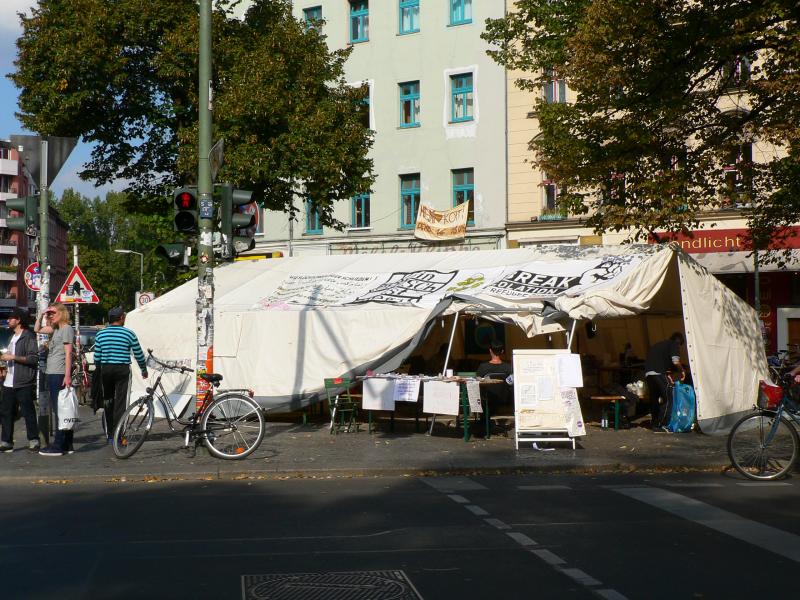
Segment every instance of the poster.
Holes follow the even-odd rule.
[[[454,382],[428,381],[424,383],[424,393],[423,412],[435,414],[450,415],[459,415],[459,384]]]
[[[576,388],[583,387],[582,371],[580,355],[576,354],[562,354],[557,357],[557,362],[559,385],[562,387],[572,387]]]
[[[561,399],[564,407],[566,418],[566,423],[568,434],[572,437],[586,435],[585,423],[583,421],[577,391],[574,387],[561,388]]]
[[[444,211],[438,211],[424,204],[420,205],[416,219],[415,238],[432,241],[451,240],[461,239],[465,237],[467,226],[469,202],[463,202],[455,207]]]
[[[415,378],[403,378],[395,380],[393,402],[418,402],[420,384],[420,380]]]
[[[386,410],[391,411],[395,410],[394,393],[395,381],[381,378],[368,378],[363,381],[362,410]]]
[[[480,384],[476,381],[466,381],[466,388],[469,402],[470,412],[475,413],[483,413],[480,391]]]

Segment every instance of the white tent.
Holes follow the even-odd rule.
[[[396,368],[424,338],[436,317],[470,308],[499,311],[486,317],[517,324],[530,336],[569,328],[571,321],[629,317],[655,310],[670,310],[683,316],[689,360],[698,400],[698,420],[704,432],[724,432],[738,415],[752,408],[759,379],[766,376],[766,364],[758,319],[753,309],[675,246],[555,246],[546,248],[487,251],[305,257],[239,262],[216,269],[214,369],[225,376],[225,387],[251,388],[262,405],[278,409],[297,408],[321,396],[324,378],[364,373],[368,368],[382,373]],[[196,281],[191,281],[129,314],[127,324],[138,334],[143,346],[159,357],[193,363],[196,350],[195,315]],[[166,378],[168,390],[187,399],[195,387],[192,378]],[[145,382],[134,376],[133,394],[141,393]]]

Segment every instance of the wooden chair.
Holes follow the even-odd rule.
[[[358,424],[357,420],[358,406],[357,402],[350,393],[350,388],[356,383],[352,378],[326,378],[324,381],[326,394],[329,405],[329,409],[331,418],[330,429],[331,434],[337,434],[341,428],[344,428],[345,432],[358,431]]]

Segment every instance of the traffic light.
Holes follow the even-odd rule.
[[[14,217],[7,217],[6,222],[7,229],[23,231],[30,235],[36,235],[36,230],[39,224],[39,217],[38,213],[39,203],[39,195],[7,199],[6,204],[7,209],[17,211],[22,216]]]
[[[196,187],[183,187],[175,190],[173,194],[174,213],[174,229],[179,232],[192,234],[198,232],[198,195]]]
[[[252,191],[234,189],[231,184],[219,184],[216,188],[220,201],[220,208],[221,256],[225,259],[233,259],[237,253],[251,250],[255,245],[254,237],[258,207],[252,200]]]
[[[177,243],[173,244],[163,244],[158,246],[155,251],[157,257],[167,260],[171,265],[182,267],[188,267],[189,265],[188,259],[191,254],[191,246],[181,243]]]

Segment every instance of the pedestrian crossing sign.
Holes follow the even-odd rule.
[[[75,304],[79,303],[90,304],[95,304],[99,303],[99,298],[78,266],[76,264],[66,279],[64,284],[56,297],[56,301],[63,303],[68,303]]]

